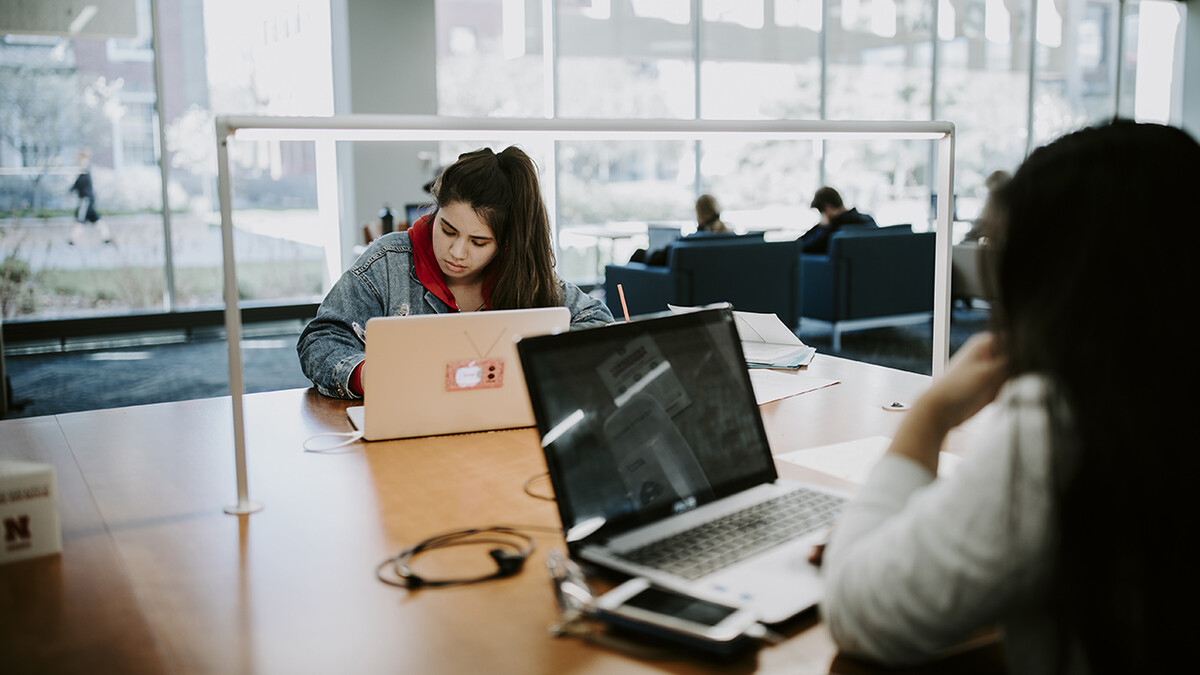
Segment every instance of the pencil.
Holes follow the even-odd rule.
[[[617,288],[619,295],[622,308],[624,315],[625,321],[628,323],[630,320],[629,312],[627,306],[622,284],[617,284]]]

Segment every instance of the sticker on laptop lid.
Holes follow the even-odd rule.
[[[445,383],[446,392],[500,388],[503,384],[503,378],[504,366],[503,359],[491,358],[449,362],[446,366]]]

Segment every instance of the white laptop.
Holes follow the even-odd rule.
[[[522,339],[518,346],[570,554],[622,574],[644,577],[660,585],[714,601],[752,609],[761,621],[778,623],[818,603],[822,587],[817,569],[807,561],[814,545],[822,541],[845,497],[817,488],[779,479],[754,397],[732,313],[726,308],[650,318],[593,330]],[[693,527],[720,525],[709,540],[696,539]],[[785,503],[794,517],[763,511]],[[737,543],[737,536],[760,534],[756,543]]]
[[[571,312],[565,307],[372,318],[366,324],[366,359],[363,368],[364,405],[347,408],[347,415],[366,440],[384,440],[533,426],[534,419],[515,343],[521,336],[546,334],[569,330]]]

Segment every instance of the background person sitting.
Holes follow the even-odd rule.
[[[729,228],[720,220],[720,206],[715,197],[709,194],[705,194],[698,197],[695,207],[698,232],[728,232]]]
[[[700,236],[711,233],[728,233],[732,232],[723,222],[720,218],[720,206],[715,197],[709,194],[699,196],[695,205],[697,228],[697,232],[687,237]],[[671,247],[669,245],[650,251],[646,249],[637,249],[630,258],[630,262],[636,262],[659,266],[666,265],[669,251]]]
[[[855,208],[847,209],[840,194],[833,187],[825,186],[817,190],[810,205],[813,208],[817,209],[821,216],[820,222],[801,237],[803,253],[815,253],[822,254],[827,252],[829,239],[834,232],[845,226],[860,226],[877,227],[876,221],[869,215],[861,213]]]

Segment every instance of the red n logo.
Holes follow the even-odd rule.
[[[5,518],[4,522],[5,542],[7,543],[12,542],[18,539],[27,540],[31,538],[28,515],[20,515],[22,516]]]

